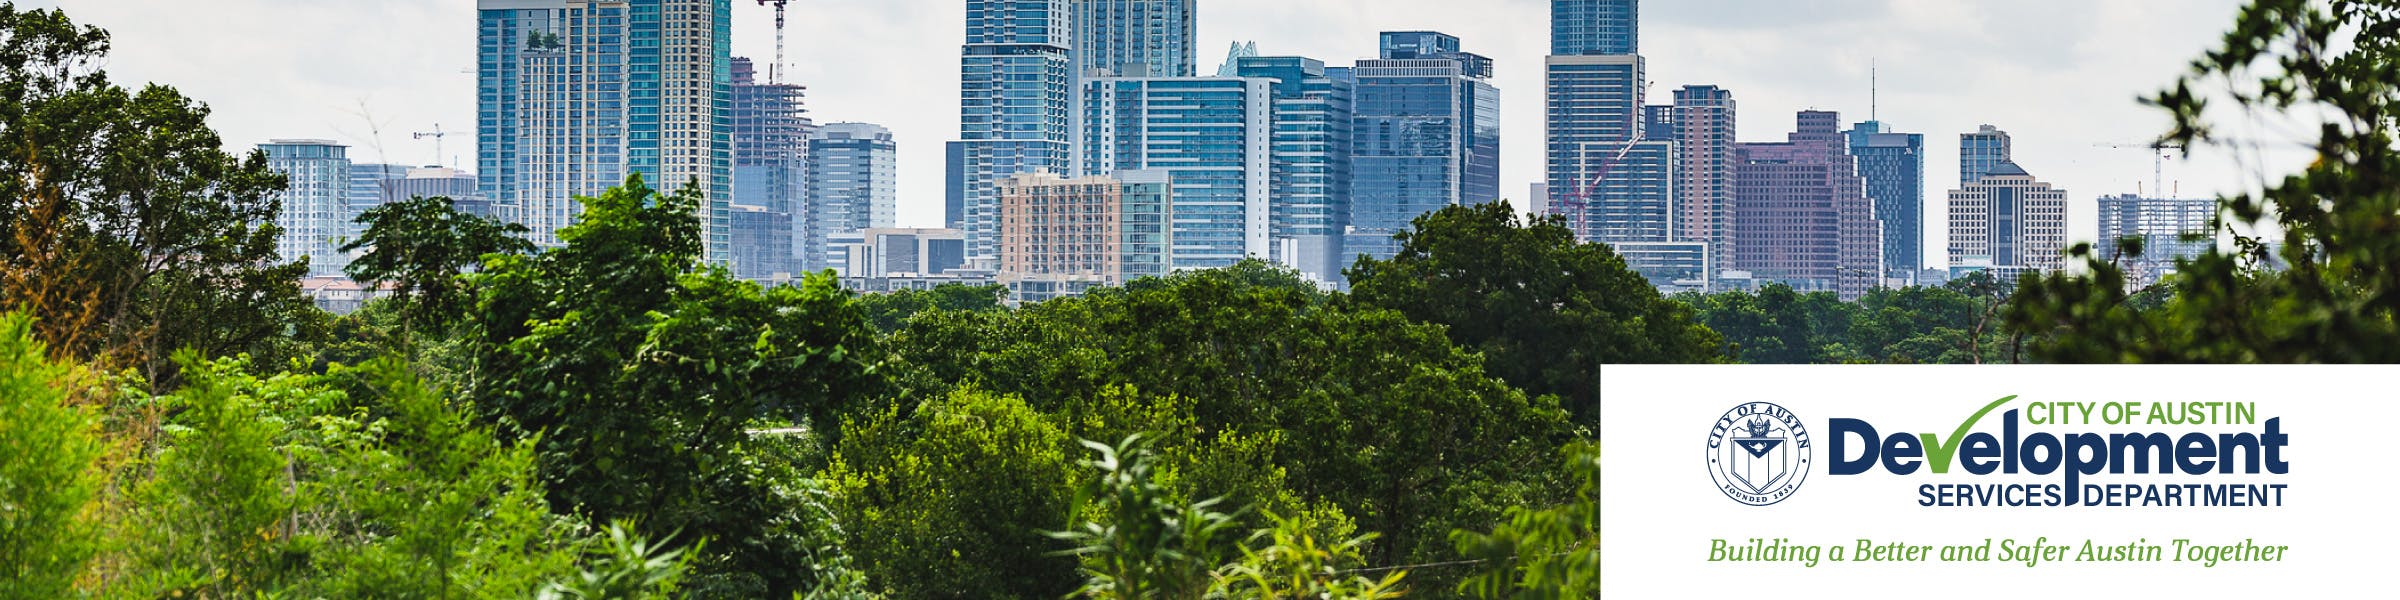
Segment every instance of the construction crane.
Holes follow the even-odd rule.
[[[2095,144],[2095,147],[2101,147],[2117,149],[2147,149],[2153,151],[2154,165],[2154,180],[2150,194],[2167,194],[2166,190],[2163,186],[2163,163],[2168,157],[2168,150],[2181,151],[2186,146],[2162,141],[2156,141],[2145,143],[2105,143]],[[2139,186],[2137,181],[2137,195],[2142,195]]]
[[[785,59],[786,6],[789,0],[757,0],[759,5],[763,6],[772,5],[775,11],[776,48],[774,62],[769,68],[769,84],[782,84],[781,73]]]
[[[1578,182],[1576,188],[1560,199],[1561,209],[1569,211],[1571,226],[1576,234],[1597,237],[1587,229],[1588,207],[1592,193],[1605,179],[1613,166],[1622,161],[1639,142],[1639,137],[1627,140],[1620,149],[1597,165],[1590,177]],[[1589,165],[1588,156],[1580,156],[1588,153],[1589,144],[1579,146],[1579,163]],[[1588,239],[1584,241],[1597,241]]]
[[[441,126],[437,122],[431,132],[416,132],[412,134],[413,139],[421,140],[429,138],[434,139],[436,146],[436,159],[433,163],[437,166],[447,166],[442,161],[442,139],[449,133],[442,130]]]

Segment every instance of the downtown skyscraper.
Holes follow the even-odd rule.
[[[804,106],[805,87],[792,83],[757,80],[757,70],[749,59],[736,57],[732,63],[731,93],[732,197],[738,234],[755,238],[771,218],[753,213],[761,211],[783,214],[787,228],[779,245],[787,251],[780,258],[782,265],[743,266],[736,271],[755,275],[797,272],[795,242],[803,233],[802,221],[808,195],[807,172],[809,139],[816,129]],[[772,254],[737,247],[737,258]]]
[[[732,0],[478,0],[478,186],[513,220],[528,226],[537,244],[557,245],[556,231],[572,223],[580,211],[571,197],[597,194],[638,172],[657,189],[672,190],[696,183],[706,195],[701,216],[708,259],[721,262],[729,257],[732,182],[730,21]]]
[[[997,182],[1017,175],[1037,172],[1066,173],[1073,166],[1073,129],[1069,118],[1074,104],[1073,3],[1068,0],[968,0],[961,68],[961,137],[951,151],[951,194],[959,208],[959,220],[968,236],[968,268],[989,270],[997,265],[999,202]]]
[[[1716,216],[1726,214],[1726,161],[1700,165],[1697,172],[1678,164],[1678,145],[1689,134],[1702,144],[1691,149],[1729,159],[1733,117],[1731,95],[1715,89],[1689,91],[1684,107],[1653,107],[1646,104],[1646,65],[1638,50],[1638,3],[1632,0],[1552,0],[1552,54],[1545,59],[1545,184],[1549,214],[1565,216],[1579,239],[1610,244],[1637,271],[1657,285],[1706,284],[1730,254],[1725,234],[1730,232]],[[1689,208],[1678,204],[1677,189],[1716,190],[1702,203]],[[1678,120],[1691,112],[1694,130],[1685,131]],[[1677,128],[1671,132],[1648,132],[1653,123]],[[1691,179],[1712,173],[1720,176],[1695,183]]]
[[[1350,222],[1344,241],[1344,254],[1389,258],[1399,250],[1394,235],[1409,228],[1417,216],[1451,205],[1490,202],[1498,199],[1499,121],[1499,90],[1492,85],[1493,60],[1460,50],[1460,39],[1437,31],[1383,32],[1377,59],[1359,60],[1349,74],[1355,81]]]
[[[1196,0],[1074,0],[1074,12],[1072,53],[1077,76],[1112,77],[1190,77],[1196,75]]]
[[[2020,273],[2062,270],[2067,231],[2066,192],[2040,181],[2005,156],[2001,161],[1989,167],[1976,181],[1948,193],[1948,246],[1949,266],[1954,272],[1989,270],[2002,281],[2013,281]]]
[[[277,139],[258,147],[267,157],[267,168],[287,177],[288,187],[277,195],[282,206],[274,221],[284,232],[277,239],[277,252],[280,259],[287,261],[308,257],[310,276],[339,276],[350,261],[348,255],[339,251],[343,238],[351,234],[353,214],[349,205],[352,165],[347,156],[347,147],[327,140]]]
[[[1169,207],[1173,217],[1175,245],[1169,263],[1174,270],[1232,266],[1244,258],[1268,256],[1270,159],[1267,147],[1272,105],[1268,80],[1232,77],[1100,77],[1086,80],[1081,144],[1083,175],[1109,176],[1128,171],[1159,171],[1169,175]]]
[[[808,200],[796,216],[805,232],[798,243],[804,271],[816,271],[834,267],[829,254],[833,239],[871,228],[890,228],[896,224],[897,192],[897,145],[891,131],[879,125],[864,123],[834,123],[821,126],[808,142]]]
[[[1289,56],[1252,56],[1233,59],[1231,66],[1235,76],[1266,80],[1272,104],[1268,145],[1270,176],[1268,215],[1269,258],[1300,271],[1303,277],[1322,283],[1340,282],[1342,269],[1349,265],[1341,242],[1349,223],[1352,179],[1352,147],[1355,88],[1352,80],[1338,77],[1319,60]]]
[[[1741,143],[1736,146],[1735,234],[1739,240],[1734,268],[1751,272],[1757,281],[1785,283],[1800,291],[1835,291],[1843,300],[1854,300],[1868,293],[1883,274],[1881,247],[1882,231],[1841,131],[1837,112],[1801,111],[1795,129],[1783,143]]]
[[[1883,223],[1882,254],[1886,271],[1902,279],[1914,277],[1923,264],[1924,166],[1924,135],[1915,133],[1886,132],[1884,123],[1872,119],[1857,124],[1846,132],[1850,152],[1857,162],[1858,174],[1864,182],[1866,194],[1874,203],[1876,215]]]

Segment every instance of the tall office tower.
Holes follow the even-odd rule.
[[[707,257],[720,262],[727,253],[731,181],[730,0],[479,0],[478,123],[480,187],[531,230],[537,244],[557,246],[556,231],[572,223],[581,210],[571,197],[598,194],[637,171],[656,189],[673,191],[695,183],[706,196],[700,213]]]
[[[1190,77],[1196,75],[1196,39],[1195,0],[1075,0],[1074,40],[1072,46],[1077,75],[1092,77]]]
[[[882,126],[864,123],[835,123],[822,126],[808,142],[809,178],[808,200],[797,219],[804,221],[805,235],[800,239],[803,270],[816,271],[832,267],[827,253],[832,237],[864,229],[893,227],[896,221],[896,143],[891,132]]]
[[[1885,224],[1882,245],[1884,267],[1897,278],[1912,279],[1923,265],[1923,206],[1924,142],[1922,134],[1887,132],[1880,121],[1868,120],[1857,124],[1847,132],[1849,151],[1856,158],[1858,174],[1864,181],[1867,196],[1873,201],[1877,216]]]
[[[1482,203],[1498,199],[1499,90],[1491,84],[1493,64],[1490,58],[1460,51],[1459,39],[1442,33],[1421,32],[1383,32],[1378,59],[1360,60],[1346,73],[1328,69],[1329,77],[1355,80],[1350,224],[1343,243],[1344,255],[1389,258],[1399,250],[1394,235],[1409,228],[1416,217],[1449,205]]]
[[[1980,126],[1977,132],[1960,134],[1960,186],[1965,187],[1978,181],[1984,175],[1993,171],[1999,164],[2011,162],[2011,140],[2009,134],[1988,124]]]
[[[1638,0],[1552,0],[1552,55],[1630,55],[1638,53]]]
[[[738,278],[755,281],[769,281],[788,278],[799,273],[794,260],[793,216],[789,213],[758,206],[735,204],[731,209],[729,234],[732,239],[730,261],[733,274]]]
[[[1169,174],[1157,171],[1125,171],[1117,177],[1089,177],[1068,179],[1047,173],[1022,174],[999,183],[1000,207],[997,276],[1021,300],[1038,300],[1077,294],[1094,286],[1117,285],[1138,277],[1165,275],[1170,269],[1170,249],[1181,242],[1180,232],[1170,226]]]
[[[1170,265],[1174,269],[1227,267],[1247,257],[1269,257],[1269,234],[1271,79],[1195,77],[1191,78],[1094,78],[1086,81],[1083,101],[1082,175],[1105,176],[1132,170],[1157,170],[1171,176],[1171,205],[1176,243]]]
[[[1757,280],[1782,282],[1802,291],[1836,291],[1843,300],[1857,299],[1874,287],[1883,273],[1880,247],[1881,229],[1839,127],[1838,113],[1819,111],[1801,111],[1795,131],[1783,143],[1745,143],[1736,145],[1735,236],[1739,240],[1734,267],[1751,272]]]
[[[1682,111],[1646,105],[1645,61],[1638,53],[1638,3],[1628,0],[1554,0],[1552,7],[1552,54],[1545,59],[1545,177],[1548,213],[1565,217],[1579,239],[1611,244],[1632,268],[1660,287],[1708,286],[1714,271],[1723,269],[1723,260],[1712,256],[1709,238],[1688,239],[1678,221],[1684,217],[1677,201],[1683,180],[1678,149]],[[1656,127],[1673,127],[1674,131],[1651,131]]]
[[[1072,166],[1072,129],[1069,122],[1073,99],[1071,4],[1069,0],[968,0],[961,72],[961,138],[951,179],[955,184],[963,229],[968,232],[970,269],[993,269],[998,229],[997,181],[1020,174],[1047,171],[1060,174]]]
[[[350,258],[338,250],[343,238],[350,235],[351,215],[347,199],[351,180],[347,147],[327,140],[277,139],[258,146],[267,156],[268,168],[288,177],[288,188],[278,196],[282,205],[273,222],[284,231],[277,240],[277,254],[285,262],[308,257],[310,276],[340,276]]]
[[[1270,80],[1271,128],[1268,147],[1271,178],[1269,190],[1268,231],[1271,259],[1301,271],[1303,276],[1322,283],[1339,282],[1346,255],[1342,251],[1342,236],[1348,224],[1351,195],[1351,151],[1354,90],[1352,82],[1330,76],[1321,61],[1298,57],[1250,57],[1235,60],[1238,76]]]
[[[779,247],[794,248],[794,241],[803,235],[803,203],[807,196],[806,167],[810,137],[816,128],[804,109],[805,87],[797,84],[757,81],[755,68],[749,59],[737,57],[731,63],[731,83],[732,204],[783,213],[792,227]],[[771,259],[783,266],[781,273],[796,270],[785,264],[797,260],[797,255]],[[753,227],[760,221],[758,215],[736,215]],[[737,246],[736,256],[753,256],[757,254]],[[736,272],[760,272],[742,267],[737,260]]]
[[[1953,271],[1991,270],[2003,281],[2013,281],[2020,273],[2058,270],[2064,267],[2063,253],[2066,237],[2066,192],[2039,181],[2015,163],[2004,161],[1993,166],[1976,182],[1948,193],[1948,263]]]
[[[2204,254],[2216,246],[2214,220],[2218,206],[2215,199],[2184,199],[2146,198],[2133,194],[2098,198],[2098,246],[2104,256],[2118,260],[2127,269],[2130,282],[2136,285],[2146,285],[2156,282],[2160,276],[2173,270],[2178,260],[2187,260]],[[2118,241],[2128,238],[2140,239],[2143,244],[2142,254],[2130,257],[2118,255]]]
[[[1692,85],[1674,91],[1675,109],[1673,139],[1677,142],[1675,198],[1676,240],[1707,243],[1711,263],[1726,268],[1734,267],[1739,241],[1734,229],[1736,169],[1739,161],[1735,155],[1737,114],[1736,103],[1730,92],[1716,86]]]
[[[378,206],[397,200],[405,200],[410,196],[395,196],[387,192],[388,184],[406,178],[411,167],[405,165],[369,163],[352,163],[349,168],[349,183],[345,198],[349,224],[345,235],[347,239],[356,239],[364,234],[365,225],[355,222],[357,216]],[[468,196],[477,195],[471,190]]]

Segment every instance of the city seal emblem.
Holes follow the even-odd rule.
[[[1752,402],[1736,406],[1722,415],[1711,428],[1707,445],[1707,468],[1717,488],[1735,501],[1754,506],[1772,505],[1786,499],[1799,488],[1808,473],[1813,454],[1811,441],[1799,418],[1783,407],[1768,402]]]

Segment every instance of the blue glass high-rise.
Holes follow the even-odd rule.
[[[1494,65],[1489,58],[1461,51],[1458,38],[1436,32],[1385,32],[1380,39],[1380,59],[1361,60],[1346,74],[1357,82],[1353,122],[1351,212],[1343,249],[1346,254],[1388,258],[1399,251],[1394,235],[1408,228],[1415,217],[1451,205],[1488,202],[1498,199],[1499,91],[1490,83]]]
[[[1195,75],[1196,0],[1077,0],[1074,4],[1074,37],[1072,48],[1078,76],[1156,77],[1189,77]]]
[[[1170,260],[1173,269],[1219,268],[1232,265],[1245,258],[1268,256],[1269,155],[1266,150],[1270,120],[1269,79],[1179,76],[1175,78],[1091,78],[1085,84],[1081,164],[1089,175],[1111,176],[1126,171],[1158,171],[1168,173],[1173,236]]]
[[[1552,55],[1629,55],[1638,53],[1638,0],[1552,0]]]
[[[1072,166],[1072,132],[1069,119],[1072,106],[1071,3],[1067,0],[968,0],[961,72],[961,134],[954,180],[968,240],[969,268],[990,269],[997,265],[998,203],[995,183],[1008,176],[1041,171],[1064,173]]]
[[[1331,75],[1321,61],[1306,57],[1239,57],[1233,64],[1236,75],[1269,80],[1272,99],[1271,132],[1268,146],[1271,174],[1268,222],[1271,259],[1299,270],[1304,276],[1321,282],[1339,281],[1343,267],[1342,236],[1348,224],[1352,180],[1351,155],[1354,83]]]
[[[1901,278],[1912,278],[1923,262],[1924,140],[1922,134],[1887,132],[1880,121],[1869,120],[1857,124],[1846,133],[1850,152],[1856,159],[1858,175],[1863,179],[1865,194],[1873,201],[1876,216],[1883,221],[1883,238],[1881,246],[1885,268]]]

